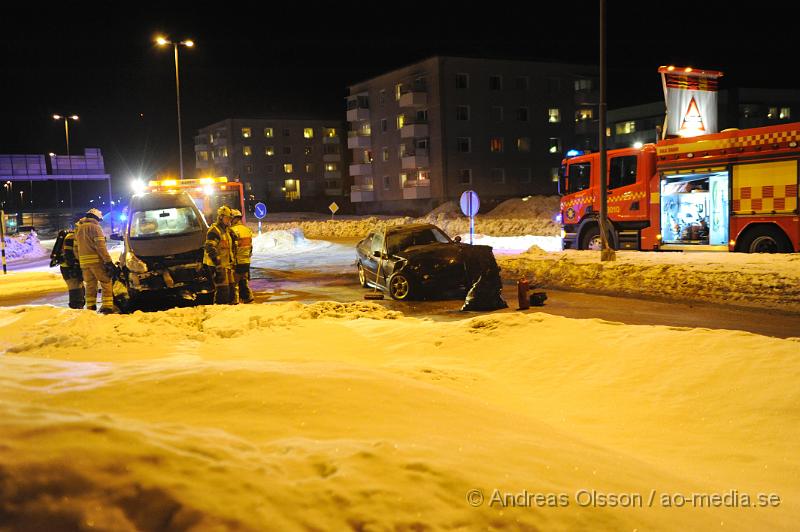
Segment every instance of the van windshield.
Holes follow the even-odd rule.
[[[148,239],[192,234],[202,230],[201,223],[196,214],[195,210],[190,207],[173,208],[139,211],[135,212],[131,218],[129,237],[133,239]]]

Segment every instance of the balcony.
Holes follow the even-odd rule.
[[[340,162],[341,158],[340,154],[336,153],[331,153],[333,154],[323,154],[323,161],[326,162]]]
[[[331,137],[326,135],[322,137],[323,143],[324,144],[340,144],[340,139],[339,135]]]
[[[373,185],[352,185],[351,188],[351,202],[355,203],[360,202],[365,202],[374,201],[374,189]]]
[[[351,176],[366,176],[372,174],[372,167],[371,163],[357,163],[349,165],[349,172]]]
[[[429,130],[427,122],[419,122],[417,123],[408,123],[404,125],[401,129],[401,138],[414,138],[429,137]]]
[[[403,199],[426,199],[431,197],[431,193],[430,180],[425,179],[423,180],[409,180],[404,183],[403,188]]]
[[[341,178],[341,171],[337,170],[330,171],[326,170],[323,175],[325,179],[337,179]]]
[[[341,196],[342,194],[342,189],[340,188],[327,188],[327,186],[324,190],[324,195],[329,196]]]
[[[370,119],[370,110],[367,108],[356,107],[358,108],[348,109],[347,112],[347,122],[355,122],[362,121]]]
[[[194,148],[195,152],[208,151],[209,149],[209,145],[207,144],[195,144]]]
[[[423,107],[427,105],[427,93],[425,89],[417,88],[402,93],[399,102],[399,106],[402,108],[408,108]]]
[[[350,131],[348,134],[348,148],[352,149],[371,148],[371,136],[367,135],[354,131]]]
[[[402,158],[402,169],[408,169],[427,168],[429,165],[429,159],[427,150],[418,149],[414,152],[405,154]]]

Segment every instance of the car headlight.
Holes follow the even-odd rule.
[[[137,257],[133,253],[129,251],[126,256],[125,264],[129,271],[136,273],[143,273],[147,272],[147,265]]]

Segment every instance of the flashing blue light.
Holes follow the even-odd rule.
[[[562,214],[560,213],[554,217],[555,222],[559,224],[563,223],[562,222]]]
[[[570,149],[570,150],[566,152],[566,157],[575,157],[583,154],[583,151],[574,149]]]
[[[127,213],[124,213],[124,212],[119,215],[119,220],[122,221],[126,221],[127,219]]]

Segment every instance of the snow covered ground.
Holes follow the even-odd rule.
[[[0,521],[7,528],[131,530],[137,529],[366,530],[490,529],[527,530],[791,530],[800,519],[800,458],[795,450],[800,437],[800,341],[769,338],[742,332],[645,326],[563,318],[535,312],[488,315],[448,323],[408,318],[377,305],[362,302],[183,308],[155,313],[105,316],[47,306],[0,309]],[[615,495],[628,507],[610,506],[608,497]]]

